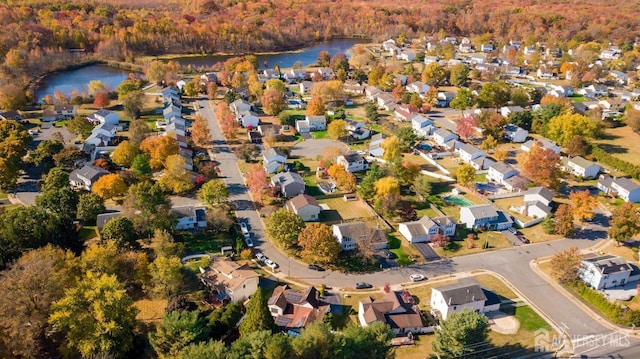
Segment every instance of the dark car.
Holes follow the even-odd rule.
[[[385,257],[385,258],[390,259],[396,259],[397,257],[394,253],[387,249],[386,249],[382,251],[384,252],[383,253]]]
[[[309,269],[322,272],[323,271],[325,271],[325,269],[319,266],[314,264],[310,264],[308,267]]]
[[[372,288],[374,287],[370,284],[365,282],[357,282],[355,286],[356,289],[365,289]]]
[[[519,234],[518,239],[525,244],[529,244],[530,242],[527,238],[521,235],[520,236]]]

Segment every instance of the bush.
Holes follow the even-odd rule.
[[[603,313],[608,318],[615,323],[627,326],[637,323],[640,318],[640,311],[626,308],[616,303],[609,302],[600,292],[589,287],[581,281],[577,281],[570,286],[581,295],[580,296]]]
[[[611,166],[635,178],[640,178],[640,166],[635,165],[625,161],[613,156],[601,148],[597,144],[593,144],[592,154],[596,160],[603,163]]]

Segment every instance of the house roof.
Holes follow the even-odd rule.
[[[101,168],[90,165],[84,165],[82,168],[72,171],[69,176],[71,180],[80,180],[80,177],[86,178],[92,183],[100,177],[100,176],[111,173]]]
[[[464,152],[470,155],[472,155],[482,151],[478,148],[472,145],[467,143],[460,142],[458,143],[460,144],[455,146],[460,150],[458,151]]]
[[[322,115],[315,115],[309,116],[305,116],[305,120],[306,120],[311,123],[313,122],[318,123],[326,123],[326,117]]]
[[[569,159],[569,162],[574,164],[580,167],[585,169],[591,166],[595,165],[595,163],[587,160],[585,158],[578,156]]]
[[[585,258],[583,262],[591,263],[603,274],[609,274],[623,272],[628,271],[632,271],[633,269],[625,259],[621,257],[608,254],[608,255],[597,256],[589,258]]]
[[[293,183],[297,183],[305,185],[305,183],[301,176],[297,173],[293,172],[280,172],[282,173],[278,173],[273,176],[272,182],[276,183],[283,187]]]
[[[444,128],[440,128],[433,134],[436,136],[438,136],[442,138],[445,138],[454,134]]]
[[[512,171],[516,171],[515,170],[512,166],[503,162],[496,162],[490,166],[490,168],[499,173],[503,175],[505,175]]]
[[[493,205],[487,204],[480,204],[482,205],[477,205],[465,207],[461,207],[461,209],[467,208],[475,219],[490,218],[498,217],[499,215],[497,209]]]
[[[55,111],[70,111],[75,109],[76,107],[76,105],[60,104],[59,105],[55,105],[54,108]]]
[[[487,298],[479,284],[463,282],[453,284],[439,287],[435,287],[431,290],[436,290],[440,292],[448,306],[462,305],[478,301],[486,301]]]
[[[343,156],[348,163],[352,163],[357,162],[364,161],[364,157],[360,154],[356,152],[352,152],[344,155]]]
[[[284,157],[286,160],[287,156],[280,151],[274,148],[270,148],[265,150],[264,149],[263,154],[264,158],[270,161],[274,159],[279,156]]]
[[[367,324],[377,321],[383,322],[389,324],[393,329],[412,328],[416,328],[423,327],[422,319],[413,298],[409,292],[405,290],[403,291],[392,291],[388,293],[383,297],[377,300],[373,300],[370,298],[361,301],[363,312],[363,316]]]
[[[267,302],[267,306],[276,306],[282,310],[282,314],[275,317],[275,324],[281,327],[296,329],[305,327],[309,323],[322,319],[326,313],[330,310],[330,304],[320,300],[319,292],[315,287],[310,286],[302,290],[291,289],[288,285],[283,285],[275,288],[273,293]]]
[[[122,216],[122,212],[111,212],[107,213],[102,213],[97,215],[96,220],[96,225],[98,229],[102,229],[107,222],[111,220],[119,217]]]
[[[628,178],[624,177],[619,177],[621,178],[614,178],[614,180],[613,180],[616,184],[622,188],[627,190],[628,191],[632,191],[637,189],[640,188],[640,185],[639,185]]]
[[[241,266],[226,257],[214,257],[211,262],[207,271],[203,273],[201,278],[207,283],[211,285],[225,287],[233,291],[242,285],[247,279],[259,277],[260,276],[246,264]]]
[[[299,194],[288,201],[287,206],[288,206],[296,210],[308,205],[319,207],[321,207],[320,206],[314,197],[306,194]]]
[[[176,216],[180,218],[187,217],[195,217],[197,221],[204,221],[205,219],[206,212],[203,207],[185,206],[181,206],[179,207],[175,207],[171,208],[171,213]]]
[[[542,197],[546,200],[548,201],[552,201],[553,197],[553,195],[551,191],[544,187],[533,187],[528,189],[525,193],[525,195],[538,195]]]
[[[6,118],[7,119],[20,118],[21,116],[18,111],[13,110],[9,110],[9,111],[2,112],[0,113],[0,117]]]
[[[357,241],[357,240],[365,238],[371,238],[375,241],[386,241],[386,237],[385,232],[381,230],[376,228],[370,228],[363,222],[357,221],[359,222],[350,222],[346,223],[334,224],[333,227],[338,229],[338,231],[343,237],[350,238]]]
[[[413,221],[411,222],[400,223],[407,227],[407,229],[412,237],[423,236],[427,234],[425,227],[421,221]]]

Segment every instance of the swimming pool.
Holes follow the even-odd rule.
[[[454,195],[448,195],[443,198],[446,201],[462,207],[466,207],[473,206],[474,204],[463,197]]]
[[[425,143],[421,143],[417,145],[420,150],[429,151],[433,148],[428,144]]]

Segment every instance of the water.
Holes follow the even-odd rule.
[[[443,198],[446,201],[462,207],[468,207],[473,205],[475,205],[463,197],[453,195],[449,195]]]
[[[99,80],[104,84],[107,90],[114,90],[122,81],[128,77],[129,71],[114,68],[104,65],[92,65],[73,70],[55,73],[46,76],[41,82],[36,92],[37,99],[41,99],[49,94],[53,96],[54,91],[58,90],[67,95],[76,90],[80,93],[88,93],[88,83],[93,80]]]
[[[257,55],[259,67],[264,68],[264,63],[266,60],[267,68],[272,68],[277,64],[282,68],[287,68],[292,67],[295,62],[299,61],[305,66],[316,63],[318,56],[321,51],[328,51],[331,56],[340,53],[344,53],[349,58],[348,50],[355,44],[360,43],[366,43],[369,41],[362,39],[333,39],[335,40],[326,41],[304,49],[298,52],[290,52],[271,54]],[[174,61],[176,61],[182,66],[191,65],[196,68],[201,67],[209,67],[218,62],[223,62],[235,55],[208,55],[206,56],[184,57],[175,58]]]

